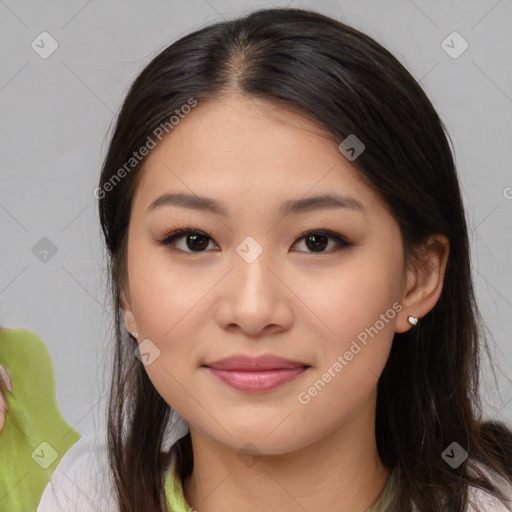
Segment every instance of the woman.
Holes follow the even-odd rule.
[[[87,449],[80,451],[80,464],[74,464],[71,449],[65,471],[76,468],[74,487],[56,475],[52,485],[69,501],[79,498],[75,486],[102,510],[136,511],[193,510],[208,512],[221,510],[446,511],[510,511],[512,496],[512,434],[502,423],[481,421],[478,382],[481,323],[472,285],[467,227],[456,171],[443,125],[423,90],[396,58],[370,37],[344,24],[314,12],[295,9],[267,9],[201,29],[178,40],[154,58],[133,83],[119,115],[95,195],[110,260],[112,295],[116,312],[116,356],[109,411],[108,448],[103,444],[102,469],[80,481],[79,467],[88,465]],[[169,419],[185,419],[188,432],[173,435]],[[57,510],[49,489],[38,510]],[[96,483],[111,478],[107,495],[94,492]]]

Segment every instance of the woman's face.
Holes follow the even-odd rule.
[[[161,396],[188,421],[192,429],[226,446],[240,448],[249,441],[263,453],[283,453],[303,447],[357,422],[364,411],[374,411],[377,381],[386,363],[395,330],[409,312],[400,312],[404,275],[403,246],[398,224],[375,193],[360,177],[334,141],[315,124],[296,113],[266,102],[233,98],[200,103],[148,154],[132,206],[128,243],[129,297],[124,320],[130,330],[136,330],[147,373]],[[204,365],[235,355],[255,357],[270,354],[299,363],[299,370],[276,370],[264,373],[214,372]],[[338,206],[309,200],[315,196],[343,196],[361,207]],[[184,233],[167,246],[159,243],[180,227],[201,231],[202,237]],[[156,208],[150,206],[164,194],[183,194],[190,198],[179,205],[161,200]],[[196,207],[198,196],[210,198],[222,211]],[[238,388],[219,378],[223,375],[238,379]],[[277,386],[275,376],[292,378]],[[249,379],[256,387],[240,390]],[[283,210],[295,202],[303,206]],[[333,234],[324,237],[320,230],[327,230]],[[337,241],[336,234],[349,243]]]

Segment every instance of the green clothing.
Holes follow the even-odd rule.
[[[168,511],[171,512],[188,512],[194,510],[188,504],[185,499],[181,480],[176,471],[175,465],[176,461],[176,450],[173,446],[170,466],[165,479],[165,489]]]
[[[80,435],[64,420],[59,411],[55,400],[54,375],[50,355],[43,341],[33,332],[23,329],[0,329],[0,363],[5,367],[11,378],[12,384],[12,393],[2,388],[9,407],[6,413],[4,429],[0,433],[0,511],[5,512],[35,512],[43,491],[54,470],[67,450],[79,439]]]

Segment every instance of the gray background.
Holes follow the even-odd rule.
[[[211,22],[245,13],[257,7],[290,6],[315,9],[361,29],[389,49],[422,85],[443,120],[452,139],[471,232],[473,271],[479,304],[487,324],[492,356],[496,358],[499,393],[487,367],[483,384],[486,416],[500,418],[512,426],[512,264],[512,177],[510,159],[512,123],[512,82],[511,61],[512,39],[512,0],[497,0],[429,2],[425,0],[368,1],[262,2],[217,0],[167,1],[50,1],[0,0],[0,139],[1,143],[0,228],[0,324],[8,328],[25,328],[36,332],[46,343],[55,367],[57,403],[65,419],[84,435],[102,424],[111,349],[110,306],[106,307],[105,262],[94,193],[105,152],[109,127],[132,81],[153,56],[176,39]],[[58,49],[45,60],[30,46],[45,30],[58,42]],[[470,44],[465,52],[453,59],[441,43],[455,30]],[[34,253],[45,236],[58,250],[43,262]],[[460,40],[447,38],[453,52],[462,49]]]

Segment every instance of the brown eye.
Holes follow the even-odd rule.
[[[195,229],[185,228],[181,228],[172,232],[165,238],[158,243],[168,247],[173,250],[184,252],[195,253],[206,252],[210,241],[212,241],[211,237],[200,231]],[[317,230],[303,233],[296,241],[294,245],[304,238],[306,242],[307,251],[295,251],[293,252],[330,253],[354,245],[339,234],[326,230]],[[185,244],[181,247],[177,247],[177,241],[185,238]],[[326,251],[330,241],[332,241],[334,247]]]
[[[353,245],[353,244],[346,240],[341,235],[325,230],[319,230],[315,231],[309,231],[301,235],[298,241],[304,239],[306,247],[313,253],[334,252],[330,250],[325,252],[325,249],[328,245],[330,240],[334,241],[334,251]]]
[[[180,229],[173,232],[167,237],[158,243],[167,246],[171,246],[175,248],[177,240],[185,238],[185,245],[186,249],[182,248],[176,248],[176,250],[180,250],[184,252],[203,252],[208,246],[210,238],[205,234],[197,230],[187,229]]]

